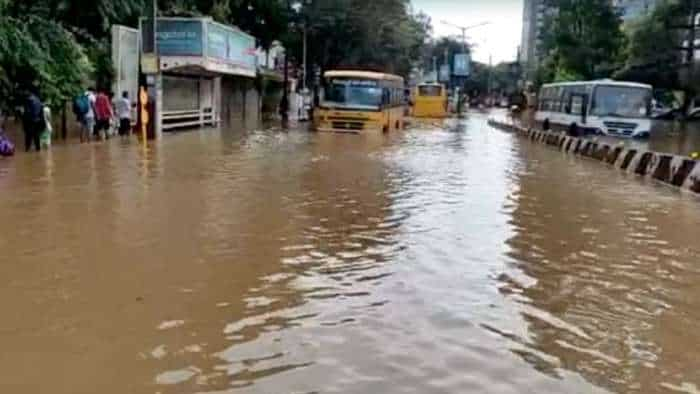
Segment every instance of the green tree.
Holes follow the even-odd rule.
[[[56,107],[73,94],[81,89],[83,79],[92,69],[83,49],[76,41],[74,35],[56,22],[35,16],[19,19],[6,14],[0,17],[0,110],[9,111],[19,103],[23,92],[33,87],[39,88],[43,99],[52,106]]]
[[[71,0],[32,0],[14,1],[0,0],[0,108],[7,110],[15,106],[25,90],[33,86],[39,89],[43,100],[56,108],[83,88],[88,79],[96,80],[105,76],[109,77],[111,68],[108,41],[111,24],[131,21],[133,25],[143,7],[143,0],[97,0],[86,2]]]
[[[623,61],[623,50],[626,38],[621,29],[621,20],[608,0],[549,0],[558,11],[546,21],[543,38],[543,48],[549,59],[543,62],[543,66],[548,68],[539,72],[540,77],[559,80],[582,79],[591,79],[611,76],[614,71],[620,68]]]
[[[641,82],[649,83],[657,87],[674,89],[680,87],[679,73],[682,63],[682,54],[678,48],[683,40],[681,31],[672,27],[678,24],[679,19],[683,19],[683,11],[681,5],[677,2],[666,2],[658,5],[652,13],[638,22],[630,26],[629,32],[630,38],[627,50],[627,61],[625,67],[617,73],[616,77]]]
[[[424,15],[413,13],[407,0],[316,0],[312,2],[301,2],[298,14],[294,17],[300,27],[305,25],[308,29],[308,58],[310,64],[316,64],[324,70],[339,67],[362,68],[396,73],[407,76],[414,62],[422,59],[422,50],[429,33],[429,19]],[[285,45],[298,62],[301,58],[301,33],[299,28],[285,38]]]

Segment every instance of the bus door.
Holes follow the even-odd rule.
[[[581,117],[577,121],[584,126],[587,122],[588,102],[588,94],[584,93],[572,93],[567,104],[570,115],[577,115]]]
[[[385,126],[387,131],[391,131],[392,119],[392,111],[391,107],[390,90],[384,86],[383,90],[382,111],[384,113],[384,117],[386,117],[386,124]]]

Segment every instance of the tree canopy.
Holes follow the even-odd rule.
[[[631,26],[629,30],[630,38],[627,50],[627,61],[624,68],[616,74],[616,78],[637,81],[651,84],[658,88],[675,89],[681,88],[685,85],[682,80],[683,54],[679,49],[684,39],[682,29],[674,28],[686,23],[688,12],[685,8],[683,2],[674,1],[660,3],[652,13]]]
[[[284,42],[295,59],[301,60],[301,37],[300,30],[306,26],[308,34],[308,62],[324,69],[343,67],[356,68],[367,68],[404,75],[408,75],[414,61],[421,58],[423,46],[430,32],[430,22],[426,15],[413,13],[408,0],[318,0],[311,2],[301,2],[292,18],[296,27]]]
[[[591,79],[609,76],[621,63],[626,38],[621,29],[622,22],[609,0],[548,0],[558,11],[546,21],[543,39],[543,51],[548,54],[541,67],[540,78],[547,80]]]
[[[302,62],[302,30],[306,27],[308,34],[308,63],[326,69],[340,67],[367,68],[408,75],[414,62],[422,58],[423,47],[430,33],[430,20],[426,15],[413,13],[409,0],[158,0],[160,15],[211,16],[220,22],[235,25],[255,36],[260,47],[269,48],[274,40],[282,40],[294,60]],[[93,0],[88,2],[73,0],[0,0],[0,108],[7,110],[13,107],[24,90],[34,86],[40,88],[42,99],[57,105],[68,99],[91,81],[108,87],[111,77],[109,46],[110,27],[114,24],[137,25],[138,18],[148,9],[151,0]]]

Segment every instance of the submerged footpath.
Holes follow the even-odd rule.
[[[545,144],[565,153],[590,158],[623,171],[658,181],[668,185],[700,195],[700,166],[695,158],[674,154],[654,151],[637,147],[626,147],[621,142],[617,144],[607,141],[569,136],[560,132],[544,131],[516,124],[513,120],[490,118],[489,125],[500,130],[512,132],[533,142]]]

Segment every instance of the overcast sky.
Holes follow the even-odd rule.
[[[421,10],[428,14],[432,19],[435,36],[458,35],[462,34],[458,29],[445,25],[441,21],[447,21],[460,26],[469,26],[485,22],[491,22],[491,24],[468,31],[468,41],[472,44],[476,45],[473,57],[477,61],[488,63],[490,54],[492,55],[494,64],[503,61],[514,61],[521,38],[523,0],[411,0],[416,11]]]

